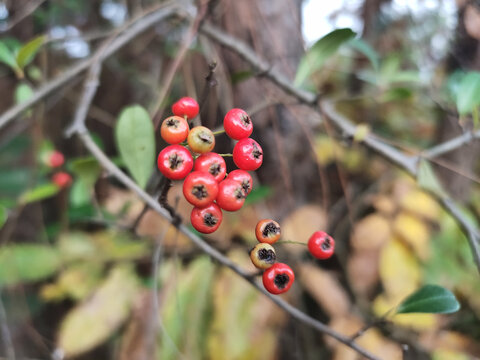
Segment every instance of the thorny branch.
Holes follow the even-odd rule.
[[[266,78],[276,84],[286,92],[326,117],[333,125],[347,136],[352,138],[356,131],[356,125],[335,109],[335,100],[320,99],[320,95],[294,87],[291,80],[287,79],[283,74],[275,70],[264,60],[257,55],[254,50],[240,40],[225,33],[221,30],[209,24],[204,24],[200,31],[220,44],[235,52]],[[372,133],[363,138],[363,144],[397,166],[403,169],[415,179],[418,175],[418,165],[423,158],[432,158],[460,147],[469,141],[480,136],[480,130],[473,134],[465,134],[416,155],[408,155],[386,143]],[[480,272],[480,232],[476,226],[462,211],[459,205],[448,196],[434,193],[432,194],[444,208],[458,223],[466,235],[470,245],[477,268]]]

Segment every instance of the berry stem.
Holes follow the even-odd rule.
[[[231,157],[234,155],[230,153],[227,153],[223,154],[217,154],[223,157]]]
[[[211,133],[214,135],[218,135],[226,132],[225,131],[224,129],[220,130],[217,131]]]
[[[280,244],[295,244],[300,245],[307,246],[307,243],[295,241],[286,240],[282,240],[275,243]]]

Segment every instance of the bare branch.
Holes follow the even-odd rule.
[[[480,139],[480,130],[472,132],[466,132],[459,136],[432,147],[422,152],[421,156],[428,159],[431,159],[442,155],[455,150],[466,144],[470,143],[475,139]]]
[[[97,56],[101,53],[101,61],[111,56],[127,44],[134,38],[163,19],[175,15],[184,17],[190,16],[189,9],[182,7],[175,1],[166,3],[160,8],[142,17],[136,21],[114,40],[104,49],[99,50],[89,58],[78,63],[67,70],[63,74],[39,88],[31,98],[9,109],[0,116],[0,129],[18,116],[23,112],[59,88],[66,85],[74,78],[89,68],[95,60]]]
[[[233,51],[266,77],[285,91],[299,100],[307,104],[315,110],[325,114],[333,124],[342,132],[350,137],[355,134],[356,126],[348,119],[337,111],[332,100],[324,99],[317,103],[319,95],[294,87],[289,79],[271,67],[266,61],[262,59],[246,44],[211,25],[206,24],[199,30],[219,43]],[[368,134],[362,141],[366,146],[397,166],[405,170],[409,174],[414,177],[418,177],[418,170],[417,166],[423,155],[410,156],[384,142],[373,134]],[[442,195],[431,193],[435,198],[462,228],[469,242],[477,268],[480,272],[480,233],[476,226],[460,211],[460,207],[451,199]],[[440,145],[437,149],[433,148],[429,151],[431,156],[437,156],[441,153],[457,148],[470,140],[462,138],[458,140],[450,140],[453,143]]]

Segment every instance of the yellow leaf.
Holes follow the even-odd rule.
[[[398,239],[392,239],[382,248],[380,256],[380,275],[386,294],[393,300],[399,301],[417,289],[420,281],[420,271],[418,262],[409,250]]]
[[[360,124],[356,126],[353,139],[355,140],[353,141],[359,142],[363,141],[369,134],[370,132],[370,128],[368,124]]]
[[[423,191],[419,190],[415,190],[410,192],[405,196],[401,199],[400,204],[403,209],[414,214],[429,220],[438,220],[440,213],[440,208],[436,201],[432,199],[432,197]]]
[[[399,237],[407,242],[421,259],[427,259],[430,251],[429,240],[429,230],[426,224],[416,217],[402,211],[395,219],[393,225],[394,231]]]
[[[111,270],[110,274],[104,282],[93,295],[86,301],[77,306],[66,315],[61,325],[58,342],[58,346],[64,353],[66,357],[72,357],[83,353],[97,346],[107,340],[120,325],[125,321],[129,314],[130,308],[138,287],[136,278],[131,268],[126,266],[117,266]]]
[[[343,148],[338,145],[334,140],[327,136],[322,135],[317,138],[315,142],[315,152],[317,157],[317,161],[322,165],[327,165],[332,162],[336,160],[336,157],[340,157],[343,153]]]
[[[373,214],[364,218],[355,224],[351,240],[352,247],[358,250],[363,249],[362,250],[380,248],[391,236],[391,230],[389,221],[383,216],[377,214]]]
[[[470,357],[466,355],[456,351],[447,350],[443,350],[439,349],[440,350],[435,350],[432,355],[432,360],[468,360],[471,358]]]

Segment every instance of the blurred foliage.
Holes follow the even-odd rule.
[[[306,172],[310,204],[287,205],[281,220],[283,239],[306,243],[311,233],[322,228],[336,236],[338,256],[321,263],[310,259],[304,246],[279,244],[278,256],[292,263],[298,279],[286,298],[289,302],[348,336],[387,314],[386,324],[369,330],[357,342],[384,359],[402,359],[403,331],[413,345],[435,360],[466,359],[480,357],[480,283],[466,238],[452,218],[442,210],[431,194],[443,195],[446,189],[432,174],[437,171],[429,161],[421,160],[417,179],[411,180],[360,145],[371,132],[412,154],[433,144],[447,113],[459,114],[459,124],[478,128],[480,72],[469,69],[447,72],[443,56],[426,56],[433,50],[429,40],[436,32],[445,31],[446,20],[433,12],[419,18],[382,11],[378,18],[378,35],[363,38],[348,28],[337,29],[322,37],[305,53],[293,75],[296,85],[340,99],[338,109],[356,124],[355,136],[348,140],[321,123],[313,125],[310,142],[313,160]],[[136,229],[131,229],[144,205],[103,170],[100,163],[73,139],[63,140],[63,129],[70,122],[80,89],[73,80],[71,88],[24,112],[0,143],[0,290],[10,328],[15,330],[15,345],[22,357],[47,358],[59,347],[67,358],[96,359],[264,359],[307,358],[357,359],[357,353],[292,320],[245,281],[200,253],[186,238],[150,209],[144,214]],[[88,118],[96,144],[141,187],[150,192],[156,176],[155,156],[161,144],[157,139],[148,110],[157,102],[159,82],[177,53],[184,28],[177,23],[162,24],[128,49],[106,61],[96,99],[105,106],[93,106]],[[101,38],[116,28],[112,10],[130,12],[119,0],[94,2],[67,0],[42,5],[31,15],[31,33],[17,35],[13,30],[0,39],[1,82],[12,96],[3,103],[4,108],[29,100],[39,86],[71,65],[74,57],[85,57],[98,43],[87,38],[102,29]],[[253,230],[259,218],[276,211],[271,204],[287,195],[277,189],[284,178],[271,176],[254,178],[254,187],[241,212],[225,214],[219,231],[205,239],[249,272],[254,272],[247,251],[256,243]],[[206,64],[214,52],[206,42],[194,43],[161,108],[167,112],[172,100],[203,88]],[[248,68],[230,74],[224,65],[217,72],[221,97],[213,91],[204,107],[221,109],[234,98],[232,88],[249,85],[258,74]],[[168,200],[186,220],[192,207],[183,200],[179,183],[172,186]],[[479,186],[472,186],[468,195],[471,221],[478,223],[480,196]],[[60,170],[69,172],[75,180],[69,189],[60,189],[50,181],[53,174]],[[57,148],[67,156],[64,164],[55,169],[48,166],[45,155]],[[204,122],[216,125],[224,117],[201,114]],[[462,306],[458,314],[440,315],[457,309],[456,296]],[[71,53],[75,45],[86,53]],[[287,170],[298,171],[293,163]]]

